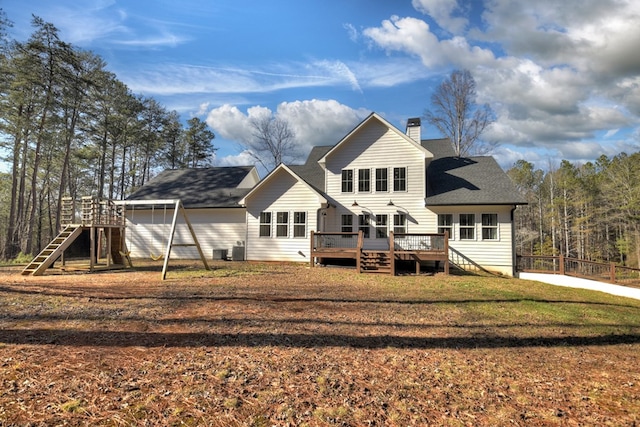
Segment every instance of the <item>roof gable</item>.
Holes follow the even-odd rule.
[[[245,196],[258,177],[255,166],[233,166],[231,167],[193,168],[183,169],[170,169],[162,172],[128,197],[127,200],[180,199],[186,208],[207,208],[238,207],[238,200]]]
[[[341,147],[349,143],[353,136],[364,128],[376,122],[381,124],[397,134],[404,141],[413,146],[424,154],[425,158],[430,158],[434,156],[428,150],[391,124],[376,113],[373,112],[344,137],[335,145],[322,157],[317,161],[322,165],[326,164],[327,159],[339,151]]]
[[[312,192],[316,194],[320,203],[327,203],[326,197],[322,191],[315,188],[303,179],[287,165],[281,163],[264,178],[239,201],[240,204],[246,206],[247,200],[256,194],[262,191],[270,185],[275,185],[277,177],[280,173],[286,173],[293,177],[294,179],[302,184]]]

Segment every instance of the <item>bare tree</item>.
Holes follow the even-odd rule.
[[[488,104],[476,105],[476,86],[474,78],[468,70],[454,70],[448,78],[440,84],[431,97],[433,110],[425,110],[425,118],[433,125],[446,137],[450,139],[457,156],[465,156],[471,154],[487,154],[495,147],[495,143],[487,143],[479,140],[480,135],[493,121],[493,112]]]
[[[247,147],[254,158],[269,171],[286,160],[291,160],[296,157],[295,146],[295,134],[286,121],[278,118],[274,118],[270,116],[264,116],[259,118],[251,120],[252,132],[253,139],[247,142]]]

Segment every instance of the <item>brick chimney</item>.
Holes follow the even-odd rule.
[[[406,130],[406,134],[415,141],[419,144],[421,143],[421,118],[409,118],[407,122]]]

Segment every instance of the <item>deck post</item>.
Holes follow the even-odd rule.
[[[310,267],[313,268],[315,263],[314,250],[314,246],[315,234],[314,230],[311,230],[310,241]]]
[[[395,246],[395,241],[394,232],[391,230],[389,233],[389,246],[390,268],[390,272],[392,276],[395,276],[395,256],[394,252]]]
[[[363,231],[359,229],[358,234],[357,244],[356,259],[356,266],[358,273],[361,273],[361,262],[363,243]]]
[[[444,271],[446,275],[449,275],[449,234],[448,230],[444,230],[444,251],[445,255],[444,266]]]
[[[615,263],[611,262],[610,265],[610,279],[611,283],[616,283],[616,267]]]

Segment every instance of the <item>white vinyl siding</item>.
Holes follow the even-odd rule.
[[[225,250],[230,258],[234,246],[243,245],[246,238],[246,210],[242,208],[212,208],[210,209],[186,209],[189,220],[193,228],[204,255],[208,260],[212,259],[214,251]],[[125,242],[133,258],[150,258],[151,252],[155,255],[165,254],[174,213],[173,208],[166,210],[156,207],[152,215],[151,210],[145,210],[127,211],[127,226]],[[186,223],[179,211],[173,242],[175,244],[193,244],[193,239]],[[195,246],[174,246],[171,251],[171,259],[199,259],[200,256]]]
[[[447,207],[445,212],[450,212],[455,209],[463,213],[474,214],[476,221],[481,221],[481,214],[489,212],[497,214],[498,227],[497,231],[498,235],[496,240],[461,240],[457,238],[454,240],[450,240],[450,247],[470,260],[488,270],[498,272],[507,275],[513,275],[513,270],[512,237],[511,212],[512,206],[487,206],[467,207],[464,206],[460,207]],[[454,233],[459,233],[459,225],[454,221]],[[457,213],[453,220],[457,219]]]
[[[309,252],[310,246],[308,238],[311,230],[317,231],[318,213],[321,206],[318,194],[305,184],[297,180],[284,169],[275,170],[268,182],[257,192],[251,194],[246,202],[248,207],[246,217],[247,225],[246,238],[247,242],[246,255],[246,260],[277,261],[288,261],[309,262]],[[277,230],[273,230],[271,238],[259,238],[259,212],[272,212],[274,228],[278,228],[277,216],[280,212],[280,233],[284,234],[285,226],[284,217],[287,216],[286,227],[286,236],[276,237]],[[301,232],[305,236],[296,236]],[[301,222],[303,215],[305,223]]]

